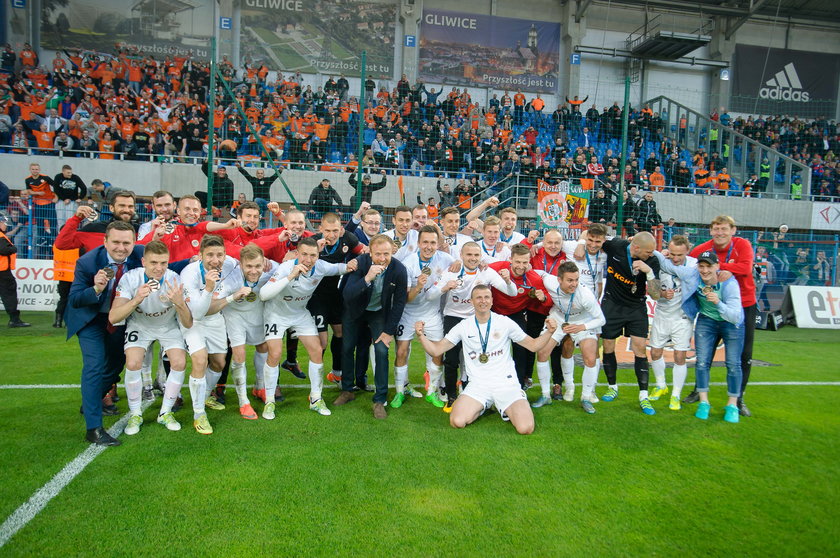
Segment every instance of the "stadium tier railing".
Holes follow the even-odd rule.
[[[790,185],[797,176],[802,182],[802,198],[811,199],[811,168],[730,128],[725,126],[703,114],[665,96],[659,96],[646,102],[653,111],[660,114],[667,134],[692,152],[703,147],[709,155],[714,152],[719,153],[734,180],[740,184],[746,182],[752,173],[760,176],[762,162],[769,164],[770,171],[763,195],[774,199],[798,198],[792,194]],[[686,118],[686,125],[682,128],[680,123],[682,118]]]

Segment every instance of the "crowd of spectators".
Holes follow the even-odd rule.
[[[411,85],[405,75],[395,84],[387,79],[366,79],[364,109],[345,76],[284,75],[247,62],[238,69],[225,57],[218,63],[226,87],[218,85],[212,125],[220,157],[249,164],[249,160],[271,159],[291,167],[356,172],[360,165],[365,173],[433,175],[470,182],[503,198],[532,196],[537,179],[595,178],[615,203],[614,187],[621,179],[643,191],[667,191],[751,196],[763,193],[771,170],[763,164],[750,179],[738,185],[726,168],[730,153],[708,153],[702,148],[691,155],[680,143],[679,126],[675,138],[651,107],[633,108],[628,116],[628,153],[624,168],[619,164],[622,109],[617,102],[602,108],[584,98],[567,98],[552,111],[541,97],[512,90],[493,94],[485,107],[474,100],[466,89],[438,90],[419,81]],[[17,52],[8,44],[2,54],[0,89],[0,149],[13,152],[169,161],[202,162],[207,153],[209,66],[189,56],[153,57],[119,46],[113,54],[70,50],[58,53],[48,70],[28,44]],[[827,200],[837,195],[836,151],[838,138],[835,123],[820,119],[810,122],[780,117],[733,119],[723,110],[712,118],[812,166],[814,193]],[[362,163],[356,160],[359,118],[363,118]],[[794,197],[801,179],[790,186]]]
[[[768,147],[777,150],[811,169],[812,194],[817,201],[837,201],[840,197],[840,173],[837,157],[840,152],[840,130],[836,121],[822,116],[810,120],[787,115],[767,116],[739,116],[734,118],[724,109],[711,113],[711,119]],[[762,180],[775,170],[770,168],[769,162],[765,160],[760,163],[759,169],[755,169],[758,180]],[[802,197],[801,178],[790,186],[793,199]]]

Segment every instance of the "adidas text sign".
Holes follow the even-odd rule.
[[[759,91],[759,96],[764,99],[800,102],[810,102],[810,93],[802,90],[802,85],[793,63],[788,63],[781,71],[777,72],[775,76],[766,82],[766,87],[762,87]]]

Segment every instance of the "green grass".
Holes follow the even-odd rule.
[[[289,69],[301,69],[302,72],[309,67],[309,62],[301,56],[292,48],[286,45],[275,45],[270,47],[273,52],[277,57],[281,64],[284,70]]]
[[[156,406],[146,412],[142,433],[103,453],[1,550],[0,556],[87,556],[102,548],[117,556],[181,555],[258,556],[270,553],[287,556],[451,555],[575,556],[698,555],[719,556],[838,555],[839,551],[837,519],[840,510],[837,387],[754,386],[748,396],[756,416],[733,426],[721,421],[724,387],[712,387],[713,418],[705,423],[692,418],[690,408],[674,414],[660,401],[656,417],[643,417],[634,401],[634,390],[624,389],[617,402],[597,404],[598,414],[588,417],[575,405],[560,403],[536,410],[537,430],[531,437],[519,436],[494,413],[461,432],[450,428],[445,414],[420,400],[411,400],[382,422],[372,419],[369,393],[323,418],[305,409],[306,389],[288,389],[274,421],[243,421],[233,409],[209,415],[217,433],[203,438],[190,429],[188,407],[177,414],[185,429],[174,434],[153,423]],[[4,518],[84,448],[78,389],[0,390],[0,461],[5,475],[0,487],[0,509]],[[80,361],[78,344],[49,327],[50,314],[26,314],[36,325],[29,330],[4,330],[0,340],[3,384],[78,383]],[[754,368],[755,381],[837,381],[837,333],[786,328],[778,332],[758,332],[755,357],[780,366]],[[421,382],[421,351],[412,353],[412,381]],[[631,382],[633,371],[621,369],[619,381]],[[713,369],[713,381],[723,381],[723,370]],[[337,392],[328,389],[326,399],[330,403]]]
[[[281,42],[279,37],[273,32],[264,28],[258,27],[254,27],[253,30],[258,36],[264,42],[269,45],[277,44],[277,43]]]

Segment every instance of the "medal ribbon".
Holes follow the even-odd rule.
[[[547,263],[546,254],[544,251],[543,256],[543,269],[550,275],[554,275],[554,270],[560,261],[559,254],[555,257],[550,269],[548,268]]]
[[[487,354],[487,348],[489,341],[491,322],[492,317],[489,317],[487,322],[485,336],[482,338],[481,331],[477,317],[474,318],[475,321],[482,349],[482,354]]]

